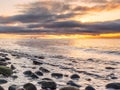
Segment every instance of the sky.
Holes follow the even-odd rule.
[[[53,37],[53,36],[57,38],[60,37],[65,37],[63,38],[70,37],[76,38],[87,37],[99,37],[112,38],[112,37],[116,38],[120,38],[120,0],[8,0],[1,0],[0,7],[0,33],[2,37],[5,34],[10,34],[25,35],[29,36],[40,35],[46,37]]]

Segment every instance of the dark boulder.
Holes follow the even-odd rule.
[[[13,85],[9,86],[8,90],[16,90],[17,89],[17,85]]]
[[[72,79],[73,79],[77,80],[81,77],[77,74],[74,74],[69,77]]]
[[[79,88],[71,86],[65,86],[67,87],[63,87],[58,90],[79,90]]]
[[[0,84],[4,84],[8,82],[7,80],[1,79],[0,80]]]
[[[0,61],[0,65],[5,66],[8,64],[4,61]]]
[[[57,86],[57,85],[54,81],[50,80],[43,80],[41,83],[42,90],[43,89],[48,89],[55,90]]]
[[[11,76],[13,79],[17,79],[19,77],[17,75],[13,75]]]
[[[32,71],[28,70],[22,73],[27,76],[31,76],[33,74]]]
[[[79,85],[72,81],[68,81],[67,84],[68,85],[78,87],[78,88],[82,86],[80,85]]]
[[[13,70],[17,68],[13,65],[12,64],[10,68]]]
[[[45,59],[45,57],[43,56],[33,56],[36,58],[41,59]]]
[[[84,89],[87,90],[94,90],[96,89],[91,86],[88,86]]]
[[[11,59],[7,57],[3,58],[6,60],[10,60]]]
[[[106,88],[116,89],[120,89],[120,83],[110,83],[106,85]]]
[[[35,60],[33,62],[34,65],[42,65],[43,63],[39,61]]]
[[[105,69],[114,70],[116,68],[110,67],[105,67]]]
[[[31,83],[28,83],[23,86],[25,90],[37,90],[36,86]]]
[[[49,73],[50,71],[42,67],[41,67],[38,69],[45,73]]]
[[[1,86],[0,85],[0,90],[4,90],[5,89]]]
[[[59,73],[52,73],[51,76],[55,78],[62,78],[63,76],[63,74]]]
[[[33,73],[30,77],[33,79],[38,79],[39,77],[35,74]]]
[[[39,71],[37,71],[34,73],[40,76],[43,76],[43,73]]]
[[[41,80],[53,80],[49,78],[48,78],[44,78]]]

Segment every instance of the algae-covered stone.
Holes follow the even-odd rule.
[[[5,66],[0,66],[0,74],[1,74],[5,76],[11,76],[12,74],[12,70],[9,68]]]

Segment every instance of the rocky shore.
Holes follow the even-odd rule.
[[[115,61],[111,61],[107,62],[93,59],[83,60],[76,59],[78,60],[76,60],[72,58],[69,58],[61,56],[48,56],[50,57],[44,56],[39,56],[31,55],[23,53],[12,51],[0,50],[0,90],[120,90],[120,75],[116,74],[116,72],[119,73],[120,68],[116,66],[120,65],[120,61],[116,62]],[[95,68],[91,66],[91,68],[89,65],[88,69],[85,69],[86,64],[91,65],[89,64],[94,65],[94,63],[97,63],[99,68],[100,66],[101,68],[101,64],[103,64],[107,67],[102,67],[101,71],[99,72],[107,72],[101,74],[94,70],[98,68],[97,67]],[[81,65],[85,64],[84,68],[82,65],[80,68],[74,68],[76,67],[72,64]],[[68,61],[67,62],[63,62],[63,60],[61,59],[68,59]],[[105,88],[106,89],[99,89],[101,86]],[[67,65],[58,64],[60,63],[62,63],[60,61],[65,64]],[[92,72],[89,71],[89,69],[92,69]],[[50,62],[52,62],[53,60],[54,64]],[[60,62],[58,63],[57,61],[57,60]],[[102,82],[102,86],[101,84]]]

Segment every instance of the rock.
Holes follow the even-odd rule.
[[[16,69],[14,65],[11,65],[11,69],[13,70]]]
[[[0,80],[0,84],[4,84],[8,82],[7,80],[1,79]]]
[[[106,80],[113,79],[119,79],[114,75],[116,74],[112,73],[106,76]]]
[[[54,81],[52,79],[48,78],[45,78],[41,79],[43,80],[36,83],[41,84],[43,83],[41,82],[45,80],[46,82],[47,80],[50,81],[48,80]]]
[[[5,63],[6,59],[4,58],[0,58],[0,61],[4,61]]]
[[[45,73],[49,73],[50,71],[42,67],[41,67],[38,69]]]
[[[66,75],[65,73],[64,77],[68,77],[70,75]]]
[[[108,88],[113,89],[120,89],[120,83],[110,83],[106,85],[107,90]]]
[[[33,73],[30,77],[33,79],[38,79],[39,77]]]
[[[17,89],[17,85],[13,85],[9,86],[8,90],[16,90]]]
[[[53,90],[56,89],[57,84],[53,81],[51,80],[43,80],[41,83],[41,88],[44,89],[49,89]]]
[[[62,78],[63,76],[63,74],[59,73],[52,73],[51,76],[57,78]]]
[[[74,74],[69,78],[77,80],[81,77],[77,74]]]
[[[87,59],[87,61],[93,62],[95,61],[91,58]]]
[[[35,65],[42,65],[43,63],[39,61],[34,60],[33,63]]]
[[[48,78],[44,78],[41,80],[53,80],[49,78]]]
[[[6,57],[5,56],[5,60],[10,60],[10,58]]]
[[[29,70],[22,73],[27,76],[31,76],[33,74],[32,71]]]
[[[41,59],[45,59],[45,57],[43,56],[33,56],[36,58]]]
[[[91,86],[88,86],[84,89],[87,90],[94,90],[96,89]]]
[[[39,71],[37,71],[34,73],[40,76],[43,76],[43,73]]]
[[[0,61],[0,65],[5,66],[8,64],[4,61]]]
[[[0,74],[1,74],[5,76],[11,76],[12,74],[12,70],[9,68],[5,66],[0,66]]]
[[[112,77],[110,78],[112,79],[118,79],[118,78],[114,76]]]
[[[4,90],[5,89],[1,86],[0,85],[0,90]]]
[[[32,69],[36,69],[36,67],[31,67]]]
[[[114,70],[116,68],[110,67],[105,67],[105,69],[109,69]]]
[[[36,74],[32,73],[33,72],[29,70],[22,73],[24,74],[24,75],[28,77],[32,77],[30,78],[35,79],[39,78]]]
[[[25,90],[37,90],[36,86],[31,83],[28,83],[23,86]]]
[[[58,90],[79,90],[79,88],[71,86],[65,86],[67,87],[63,87]]]
[[[0,56],[5,57],[9,54],[1,53],[0,52]]]
[[[19,88],[16,90],[26,90],[23,88]]]
[[[10,76],[14,79],[17,79],[19,77],[16,75]]]
[[[68,81],[67,84],[68,85],[74,86],[79,88],[80,87],[82,86],[80,85],[79,85],[72,81]]]

